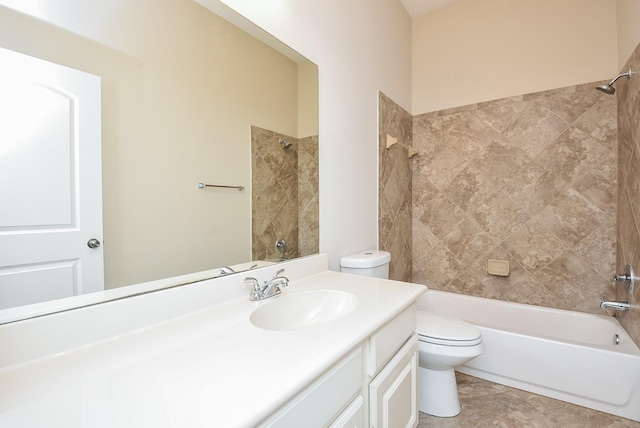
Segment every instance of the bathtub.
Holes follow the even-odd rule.
[[[433,290],[429,290],[418,299],[418,309],[436,312],[462,319],[478,327],[481,331],[485,348],[485,353],[456,369],[465,374],[627,418],[640,422],[640,350],[615,318],[570,311],[520,304]]]

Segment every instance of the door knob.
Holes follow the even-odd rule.
[[[94,238],[91,238],[87,243],[88,247],[94,249],[100,247],[101,244],[99,240]]]

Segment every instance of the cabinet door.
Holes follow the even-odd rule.
[[[418,421],[417,398],[418,348],[418,336],[414,334],[370,384],[370,425],[374,428],[388,428],[415,427]]]

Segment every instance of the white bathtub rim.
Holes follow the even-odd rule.
[[[611,328],[616,329],[615,333],[618,334],[622,342],[618,345],[613,344],[614,338],[612,334],[610,344],[604,344],[600,343],[576,340],[565,337],[547,335],[537,332],[533,332],[508,326],[497,325],[481,321],[470,316],[460,316],[458,317],[474,325],[525,335],[553,341],[558,341],[602,349],[607,349],[614,352],[622,352],[636,355],[640,355],[640,349],[616,318],[612,316],[602,315],[547,307],[500,300],[476,296],[471,296],[458,293],[429,289],[418,301],[418,310],[430,310],[425,308],[425,300],[431,295],[449,296],[453,298],[471,301],[477,300],[489,305],[499,305],[507,308],[510,310],[524,310],[533,311],[575,318],[587,319],[592,318],[610,324]],[[437,309],[435,313],[441,313]]]
[[[524,337],[534,337],[542,341],[551,342],[561,342],[568,345],[579,347],[586,347],[599,350],[605,352],[616,352],[623,353],[635,356],[640,356],[640,349],[627,334],[623,327],[620,326],[621,332],[620,338],[621,342],[617,345],[613,344],[608,345],[592,344],[579,341],[575,341],[564,339],[559,339],[552,336],[537,334],[529,334],[525,332],[513,329],[505,328],[499,328],[495,326],[473,321],[465,320],[473,325],[484,329],[503,332],[507,332],[514,335]]]

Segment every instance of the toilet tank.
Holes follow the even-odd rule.
[[[385,279],[388,279],[389,275],[389,265],[391,258],[390,253],[385,251],[370,250],[343,257],[340,260],[340,266],[341,272],[354,274]]]

